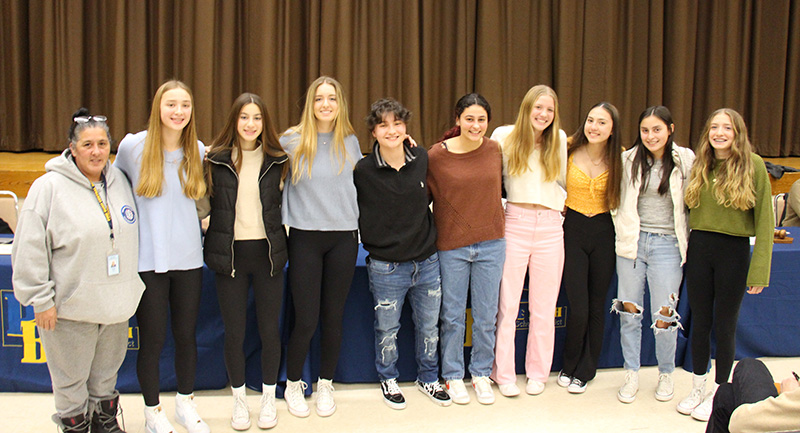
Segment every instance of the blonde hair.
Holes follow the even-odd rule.
[[[355,133],[349,119],[347,103],[340,83],[333,78],[323,75],[312,82],[307,90],[304,107],[301,117],[300,123],[290,128],[283,135],[298,133],[300,137],[293,140],[299,143],[290,155],[292,174],[292,183],[295,185],[305,171],[311,176],[312,165],[317,151],[317,121],[314,111],[315,97],[317,89],[323,84],[329,84],[334,87],[338,109],[334,121],[334,134],[331,152],[340,165],[339,174],[343,171],[345,163],[348,158],[344,138]]]
[[[535,147],[534,132],[530,117],[535,102],[542,96],[551,96],[554,102],[554,118],[551,124],[543,131],[540,155],[540,163],[544,170],[545,180],[551,182],[557,179],[560,169],[560,133],[561,127],[557,95],[553,89],[545,85],[538,85],[529,89],[522,101],[514,127],[506,139],[504,145],[504,153],[507,158],[507,173],[512,176],[518,176],[532,169],[528,164],[529,158]]]
[[[161,101],[165,92],[178,88],[185,90],[189,95],[192,102],[192,112],[188,122],[181,132],[180,145],[183,151],[183,156],[178,173],[185,197],[193,199],[199,199],[205,196],[206,190],[201,159],[198,148],[198,140],[195,125],[194,99],[190,88],[183,82],[176,80],[169,80],[158,88],[153,99],[144,146],[140,170],[140,177],[136,190],[136,194],[144,197],[151,198],[162,195],[164,177],[163,168],[164,160],[163,151],[161,110]]]
[[[691,171],[690,181],[685,194],[685,201],[689,208],[698,208],[701,190],[708,184],[710,188],[717,203],[723,206],[744,210],[754,208],[756,200],[753,167],[751,156],[752,146],[749,140],[746,125],[741,115],[733,109],[727,108],[722,108],[713,112],[706,123],[697,146],[697,156]],[[708,181],[717,162],[713,148],[710,143],[709,136],[712,121],[718,114],[725,114],[730,118],[735,136],[730,147],[731,155],[721,161],[713,182]]]

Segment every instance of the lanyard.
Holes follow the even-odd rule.
[[[110,229],[110,239],[112,243],[112,248],[114,245],[114,240],[115,242],[113,224],[110,213],[109,209],[103,201],[100,196],[95,184],[92,181],[92,188],[96,198],[103,212],[105,218],[107,222]],[[105,180],[104,176],[102,180]],[[108,186],[106,183],[106,189]]]

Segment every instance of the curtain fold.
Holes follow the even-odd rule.
[[[373,100],[394,96],[413,112],[409,130],[418,143],[429,147],[454,123],[452,108],[461,95],[474,91],[484,94],[494,109],[490,129],[514,121],[524,93],[534,84],[547,83],[558,92],[563,127],[569,135],[579,128],[590,106],[605,99],[620,108],[622,141],[629,147],[638,132],[637,117],[646,106],[662,104],[671,108],[676,126],[676,143],[693,147],[710,112],[725,105],[743,113],[756,150],[764,156],[800,156],[800,0],[712,0],[697,2],[662,0],[539,0],[307,0],[195,0],[3,0],[0,7],[0,151],[63,150],[70,116],[81,105],[109,117],[113,137],[117,142],[127,133],[145,129],[155,89],[165,80],[178,77],[193,89],[199,137],[208,144],[222,127],[232,100],[244,90],[261,94],[279,131],[298,123],[307,84],[321,74],[334,76],[344,85],[351,117],[364,153],[372,150],[372,140],[362,122]]]

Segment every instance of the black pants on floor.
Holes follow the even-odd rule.
[[[174,361],[178,392],[184,394],[193,393],[197,360],[196,325],[199,311],[202,288],[202,268],[188,270],[178,270],[159,273],[152,271],[140,272],[140,276],[146,287],[136,312],[139,331],[140,346],[137,359],[137,376],[146,406],[154,406],[159,404],[159,360],[166,338],[168,312],[171,316],[171,323],[175,349],[175,357]]]
[[[600,214],[590,218],[569,208],[564,223],[565,265],[562,279],[569,303],[567,322],[567,332],[563,357],[563,370],[565,374],[587,382],[595,377],[603,342],[605,317],[607,308],[606,300],[611,280],[615,272],[616,255],[615,250],[615,230],[609,213]]]
[[[288,275],[294,310],[295,321],[287,349],[287,379],[294,381],[301,380],[303,366],[309,349],[309,344],[321,320],[321,346],[320,377],[324,379],[333,379],[338,361],[342,334],[342,323],[345,304],[352,280],[358,252],[357,231],[309,231],[290,228],[288,241],[289,255],[289,271]]]
[[[693,230],[690,234],[685,268],[688,299],[692,315],[691,320],[692,358],[694,373],[699,374],[707,372],[710,356],[710,336],[713,325],[716,342],[716,384],[722,384],[728,381],[735,354],[735,335],[741,303],[745,293],[750,257],[749,238],[704,231]]]
[[[216,273],[216,288],[225,331],[224,348],[225,362],[230,382],[232,387],[239,387],[245,384],[245,359],[243,349],[245,337],[249,289],[252,283],[259,334],[261,341],[261,358],[262,380],[264,384],[272,385],[276,383],[280,363],[281,347],[279,324],[283,295],[283,269],[277,269],[274,276],[270,274],[269,246],[266,239],[235,241],[233,247],[235,276]]]
[[[712,413],[707,426],[706,433],[729,433],[729,423],[734,410],[743,404],[755,403],[764,400],[769,397],[777,397],[778,395],[772,376],[763,362],[750,358],[740,360],[734,371],[732,383],[724,383],[720,385],[714,397]]]

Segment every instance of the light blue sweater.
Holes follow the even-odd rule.
[[[332,151],[333,133],[318,133],[316,156],[315,155],[310,176],[305,172],[296,184],[291,181],[292,175],[288,174],[283,194],[282,223],[297,229],[321,231],[344,231],[357,230],[359,213],[356,199],[357,195],[353,179],[353,170],[355,165],[362,157],[357,138],[353,135],[345,136],[345,143],[347,158],[340,174],[340,166]],[[299,143],[299,133],[291,133],[281,137],[280,142],[286,152],[293,158],[293,152]]]
[[[134,193],[140,177],[141,161],[147,130],[138,133],[126,135],[120,143],[114,165],[124,172],[131,183],[140,217],[139,228],[139,264],[138,268],[140,272],[152,271],[163,273],[172,270],[187,270],[203,267],[201,231],[194,200],[184,196],[178,173],[183,156],[182,148],[172,152],[164,152],[164,180],[161,196],[146,198]],[[204,155],[204,144],[198,141],[200,155]]]

